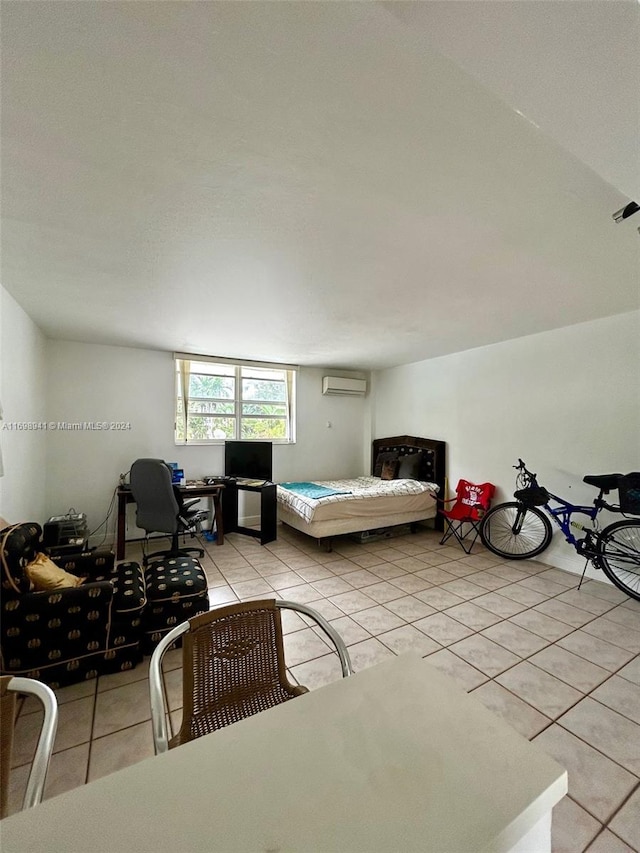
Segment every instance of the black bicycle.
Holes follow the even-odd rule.
[[[480,531],[481,540],[487,549],[498,556],[513,560],[532,558],[542,553],[551,543],[553,532],[549,516],[555,521],[562,531],[566,540],[597,569],[601,569],[616,586],[630,597],[640,601],[640,519],[626,518],[599,529],[597,519],[602,510],[629,515],[640,515],[640,473],[585,476],[582,481],[599,489],[599,493],[591,506],[575,505],[550,492],[538,483],[536,474],[529,471],[523,461],[519,458],[516,481],[515,501],[502,503],[489,510],[482,520]],[[619,505],[608,504],[602,497],[617,489],[619,494]],[[592,523],[591,528],[571,519],[575,513],[586,515]],[[571,528],[584,532],[583,538],[576,538]]]

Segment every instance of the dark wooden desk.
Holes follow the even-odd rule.
[[[256,486],[253,481],[248,481],[229,479],[226,483],[226,491],[223,506],[223,524],[227,533],[236,532],[259,539],[262,546],[277,539],[277,508],[276,485],[268,482]],[[260,531],[238,525],[238,491],[252,492],[260,494]]]
[[[180,488],[185,498],[194,497],[203,497],[207,496],[212,498],[217,535],[216,543],[221,546],[224,542],[224,532],[222,511],[221,494],[225,484],[214,484],[212,485],[184,486]],[[123,560],[125,555],[126,535],[126,506],[130,503],[135,503],[133,496],[129,487],[119,487],[117,491],[118,500],[116,538],[116,560]]]

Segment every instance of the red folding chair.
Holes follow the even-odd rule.
[[[454,504],[450,509],[438,509],[445,522],[445,532],[439,544],[444,544],[453,535],[465,552],[469,554],[478,537],[482,519],[490,507],[495,490],[495,486],[490,483],[477,484],[461,479],[456,488],[456,497],[448,500],[443,500],[442,504]]]

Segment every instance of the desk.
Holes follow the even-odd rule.
[[[263,545],[275,540],[277,536],[277,501],[276,486],[273,482],[262,485],[254,485],[251,481],[233,480],[226,480],[226,489],[223,504],[223,523],[226,533],[236,532],[258,538]],[[238,491],[254,492],[260,494],[260,531],[238,525]]]
[[[247,853],[251,851],[281,851],[307,853],[468,853],[534,850],[538,853],[550,852],[551,809],[567,792],[567,771],[418,655],[410,654],[389,660],[187,744],[59,796],[2,822],[2,853],[114,853],[119,850],[140,853]]]
[[[226,487],[222,484],[212,484],[214,485],[191,486],[180,487],[185,498],[207,496],[212,498],[217,532],[217,545],[222,545],[224,541],[224,532],[221,502],[221,492]],[[118,487],[117,492],[117,499],[116,560],[123,560],[125,556],[126,534],[126,506],[130,503],[136,503],[129,487]]]

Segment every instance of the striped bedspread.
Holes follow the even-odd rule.
[[[316,500],[279,486],[277,490],[277,499],[280,504],[309,522],[313,520],[316,509],[329,503],[344,501],[364,501],[373,497],[405,496],[430,492],[435,495],[439,488],[436,484],[407,479],[383,480],[377,477],[365,476],[359,478],[324,481],[317,481],[312,485],[321,486],[330,490],[334,493]]]

